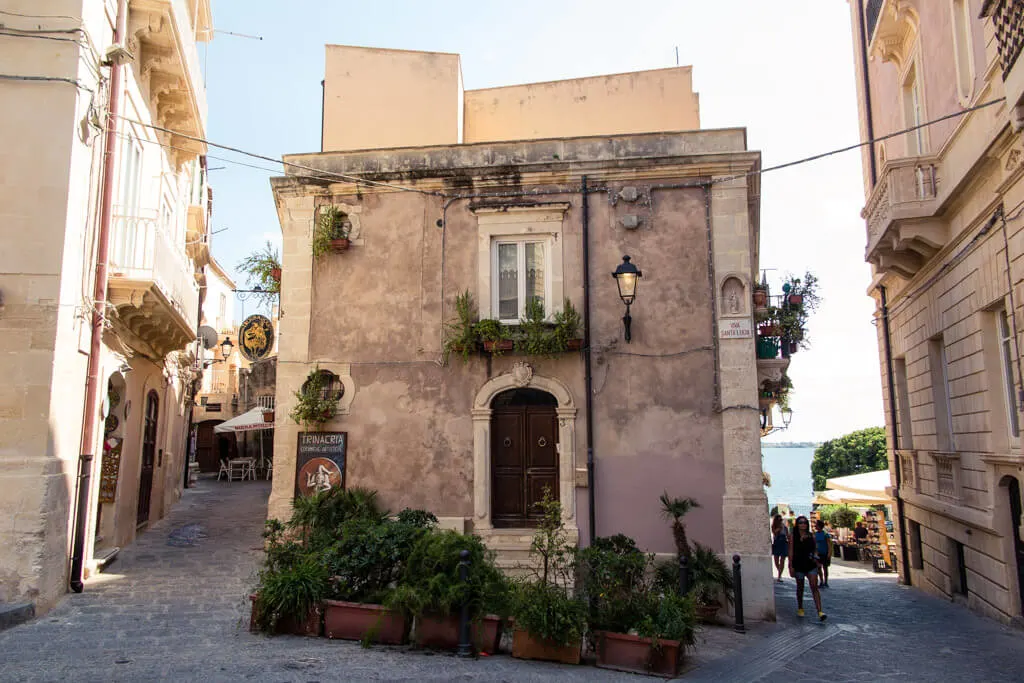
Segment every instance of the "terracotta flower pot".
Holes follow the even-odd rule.
[[[653,647],[650,639],[626,634],[597,632],[597,666],[601,668],[673,678],[678,675],[683,649],[679,641],[658,639],[658,648]]]
[[[334,239],[330,241],[330,246],[332,250],[337,251],[344,251],[348,249],[350,245],[350,242],[348,238],[341,238],[339,239]]]
[[[263,419],[264,423],[273,423],[275,419],[275,413],[272,411],[263,411]]]
[[[303,636],[319,637],[321,633],[323,610],[322,605],[317,605],[311,608],[305,619],[300,619],[292,617],[279,619],[275,626],[275,634],[289,634]],[[258,622],[259,614],[257,602],[258,594],[250,594],[251,609],[250,626],[250,632],[259,632]]]
[[[767,306],[768,296],[767,291],[763,289],[755,289],[753,292],[753,299],[755,307],[761,308]]]
[[[582,349],[583,343],[583,339],[570,339],[567,343],[567,350],[572,351],[578,351]]]
[[[426,615],[416,619],[414,641],[420,647],[435,649],[453,650],[457,648],[459,643],[459,615],[450,615],[443,617]],[[477,652],[493,654],[498,650],[502,631],[500,618],[495,616],[486,616],[478,621],[471,623],[471,638]]]
[[[781,328],[777,325],[772,324],[770,325],[766,325],[759,328],[759,332],[760,336],[771,337],[777,337],[781,336]]]
[[[280,282],[282,274],[281,268],[271,268],[271,278],[276,281]]]
[[[797,307],[802,305],[803,299],[803,294],[789,294],[788,297],[788,301],[791,306]]]
[[[713,623],[721,607],[721,603],[716,602],[705,604],[697,604],[695,610],[699,620],[705,623]]]
[[[334,639],[361,640],[368,634],[373,642],[396,645],[404,644],[408,641],[409,625],[408,619],[400,613],[375,604],[363,604],[329,600],[325,600],[324,632],[326,637]]]
[[[791,354],[795,353],[799,350],[799,346],[798,342],[794,341],[790,341],[789,344],[789,353]]]
[[[503,352],[512,351],[514,347],[513,341],[509,340],[500,340],[496,341],[487,341],[481,342],[485,351],[492,353],[496,351]]]
[[[516,658],[558,662],[568,664],[579,664],[581,653],[581,638],[564,646],[537,638],[525,630],[516,629],[513,634],[512,656]]]

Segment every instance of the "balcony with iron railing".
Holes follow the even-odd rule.
[[[1024,126],[1024,59],[1020,59],[1024,50],[1024,0],[986,0],[982,8],[982,16],[990,19],[994,35],[1006,93],[1006,98],[1014,114],[1012,120],[1017,127]]]
[[[199,289],[194,278],[194,269],[181,244],[170,235],[167,226],[155,215],[147,216],[134,212],[115,215],[112,237],[108,257],[108,297],[114,312],[112,322],[124,341],[136,351],[154,360],[162,359],[168,352],[183,348],[194,339],[199,303]]]
[[[892,159],[883,167],[879,181],[873,190],[861,215],[865,219],[867,236],[866,260],[873,264],[879,272],[893,272],[907,278],[913,277],[948,241],[948,225],[936,216],[939,207],[938,190],[940,179],[940,168],[934,156]]]

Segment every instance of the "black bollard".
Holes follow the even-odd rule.
[[[735,630],[741,633],[745,632],[742,589],[741,560],[740,555],[737,554],[733,556],[733,573],[734,591],[735,613]]]
[[[461,605],[459,625],[459,642],[456,654],[460,657],[471,657],[473,653],[473,649],[471,638],[468,600]],[[469,564],[469,558],[470,554],[468,550],[462,550],[460,553],[460,559],[458,567],[459,575],[459,580],[464,584],[468,582]]]
[[[681,553],[678,558],[679,564],[679,594],[684,595],[688,594],[690,589],[690,578],[687,557]]]

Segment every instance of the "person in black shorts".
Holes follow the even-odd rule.
[[[790,575],[796,579],[797,589],[798,617],[804,617],[803,601],[804,591],[804,579],[809,583],[819,620],[825,622],[826,616],[822,609],[821,599],[818,584],[818,565],[819,557],[815,538],[810,529],[808,518],[802,515],[796,519],[795,530],[789,546],[789,563]]]

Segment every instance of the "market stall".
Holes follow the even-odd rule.
[[[895,567],[895,540],[891,522],[887,521],[885,512],[876,508],[889,505],[893,502],[886,489],[890,486],[890,474],[888,470],[872,472],[826,479],[826,491],[817,492],[812,502],[816,505],[845,505],[862,510],[863,524],[867,531],[867,537],[858,541],[848,529],[840,529],[836,539],[836,554],[847,560],[859,560],[871,562],[876,571],[893,571]],[[812,512],[812,519],[817,519],[817,514]]]

